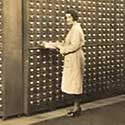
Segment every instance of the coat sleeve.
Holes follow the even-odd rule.
[[[75,51],[81,47],[83,46],[84,42],[84,35],[82,31],[82,28],[81,30],[76,27],[77,28],[74,28],[70,37],[70,44],[66,45],[64,43],[64,46],[62,46],[58,49],[60,49],[60,53],[63,54],[65,54],[70,53]]]

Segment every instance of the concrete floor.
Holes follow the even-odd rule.
[[[51,124],[52,125],[73,125],[76,123],[80,125],[125,125],[125,95],[120,95],[118,96],[109,98],[95,101],[93,102],[87,103],[82,105],[82,113],[83,115],[79,117],[74,119],[75,118],[69,120],[69,118],[65,117],[65,114],[68,108],[71,108],[69,107],[65,108],[50,112],[46,113],[43,113],[35,115],[28,117],[22,116],[24,117],[14,118],[8,119],[4,121],[0,120],[0,125],[32,125],[30,124],[37,125],[50,125],[50,123],[50,122],[54,124]],[[73,122],[71,121],[73,120]],[[75,123],[73,124],[71,123]],[[68,124],[67,123],[68,121]],[[59,123],[61,124],[58,124]],[[108,124],[109,123],[111,124]]]
[[[78,117],[74,117],[70,118],[65,116],[64,117],[56,118],[51,120],[43,121],[39,123],[31,124],[34,125],[125,125],[125,102],[122,102],[114,104],[111,105],[98,108],[89,110],[82,112],[82,115]]]

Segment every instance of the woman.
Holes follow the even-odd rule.
[[[66,37],[65,40],[64,44],[59,44],[59,41],[56,45],[57,48],[59,49],[60,53],[64,55],[64,66],[62,80],[61,88],[62,92],[63,92],[72,96],[74,96],[75,100],[73,109],[66,114],[69,116],[75,116],[80,114],[81,110],[80,103],[80,99],[83,92],[83,72],[85,61],[83,50],[82,48],[85,42],[84,34],[80,25],[77,21],[78,21],[78,14],[75,10],[71,9],[67,11],[66,10],[65,16],[67,24],[67,25],[71,25],[71,28]]]
[[[78,13],[73,9],[69,9],[71,10],[66,11],[65,16],[67,24],[71,26],[71,28],[66,37],[65,40],[64,44],[60,43],[61,42],[56,42],[56,44],[51,43],[45,45],[46,47],[50,45],[54,46],[59,49],[60,52],[63,56],[64,54],[64,66],[62,80],[61,88],[62,92],[63,92],[70,95],[74,97],[74,104],[73,109],[68,112],[67,115],[72,117],[73,116],[80,115],[81,110],[80,103],[80,99],[83,92],[83,71],[85,62],[84,53],[83,55],[83,50],[82,48],[85,42],[84,35],[82,29],[80,25],[77,21],[78,21]]]

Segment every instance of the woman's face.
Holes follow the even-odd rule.
[[[66,20],[68,26],[69,25],[73,24],[73,18],[70,13],[66,13],[65,18],[66,16]]]

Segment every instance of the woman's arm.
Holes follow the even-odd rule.
[[[61,45],[57,47],[60,49],[60,53],[63,54],[65,54],[73,52],[80,48],[84,45],[85,40],[83,32],[82,33],[80,29],[77,29],[77,27],[75,28],[74,29],[70,37],[71,37],[70,40],[71,41],[69,45],[67,45],[61,46]]]

